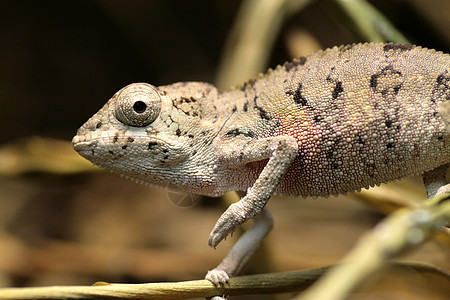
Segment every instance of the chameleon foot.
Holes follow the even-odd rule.
[[[248,211],[244,208],[242,199],[241,201],[231,204],[225,212],[221,216],[216,223],[213,229],[210,234],[208,242],[209,246],[214,248],[224,239],[231,233],[235,230],[243,223],[250,218],[254,216],[253,211]]]
[[[213,283],[215,286],[224,285],[228,282],[229,278],[230,278],[228,273],[226,271],[218,269],[214,269],[210,271],[209,270],[205,278],[206,279]]]

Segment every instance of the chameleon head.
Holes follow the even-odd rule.
[[[145,83],[137,83],[126,86],[119,91],[93,116],[80,128],[72,141],[74,148],[80,155],[103,168],[143,182],[167,186],[178,186],[181,182],[174,182],[174,174],[180,174],[180,168],[185,168],[183,162],[193,154],[193,148],[189,146],[188,137],[180,134],[180,128],[187,132],[189,127],[193,127],[192,120],[188,120],[177,107],[173,105],[172,99],[167,96],[167,89],[163,90]],[[178,176],[177,181],[184,180]]]

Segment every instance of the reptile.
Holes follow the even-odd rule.
[[[219,196],[230,190],[241,191],[241,200],[228,207],[218,220],[210,235],[208,243],[214,248],[229,234],[249,219],[254,219],[254,226],[239,239],[229,253],[217,267],[207,273],[206,278],[215,284],[222,284],[240,272],[272,227],[272,217],[265,206],[273,193],[316,197],[342,194],[412,175],[422,175],[428,197],[450,191],[450,181],[447,174],[450,169],[450,137],[443,113],[450,103],[450,55],[418,46],[387,43],[365,43],[334,47],[286,63],[223,93],[210,84],[201,82],[183,82],[156,87],[146,83],[133,83],[120,90],[94,115],[79,129],[72,142],[76,151],[94,164],[137,181],[202,195]]]

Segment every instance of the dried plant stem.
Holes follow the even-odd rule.
[[[234,277],[226,287],[214,287],[208,280],[200,280],[180,282],[134,284],[118,284],[98,283],[93,286],[64,286],[17,288],[8,288],[0,289],[0,299],[123,299],[185,299],[199,297],[209,297],[222,294],[231,295],[241,295],[298,292],[304,291],[328,270],[328,266],[315,269],[292,272],[285,272]],[[450,275],[435,267],[427,264],[402,262],[404,263],[389,263],[390,267],[411,270],[420,273],[430,273],[450,279]],[[323,299],[338,299],[336,298],[319,298]]]

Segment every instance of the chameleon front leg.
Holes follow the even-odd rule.
[[[246,195],[239,201],[229,206],[219,219],[210,235],[209,245],[215,247],[230,233],[247,220],[254,217],[254,226],[241,237],[228,254],[216,268],[208,272],[205,278],[216,285],[226,283],[230,277],[238,274],[246,265],[253,254],[260,246],[264,238],[271,230],[273,223],[271,214],[265,206],[281,179],[298,153],[298,145],[296,140],[291,137],[280,136],[259,140],[240,141],[238,145],[233,145],[229,149],[241,149],[238,156],[234,150],[223,157],[233,167],[269,158],[268,162],[251,188],[249,188]]]
[[[256,161],[263,160],[269,158],[268,162],[251,188],[248,189],[246,196],[239,201],[230,205],[226,211],[219,218],[210,234],[208,244],[215,248],[226,236],[232,232],[243,223],[259,214],[263,209],[292,162],[298,154],[298,144],[295,138],[288,136],[279,136],[263,139],[252,140],[244,141],[227,149],[232,149],[238,147],[238,152],[233,150],[223,155],[223,161],[233,167]]]

